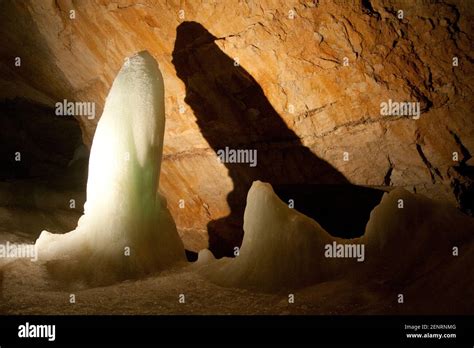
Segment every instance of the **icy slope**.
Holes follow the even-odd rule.
[[[200,252],[196,266],[201,274],[217,284],[229,287],[240,287],[273,292],[331,280],[350,279],[364,283],[375,281],[379,284],[405,284],[436,272],[438,268],[456,261],[455,248],[461,253],[465,252],[474,239],[474,220],[454,208],[398,188],[384,194],[380,203],[372,212],[363,237],[349,240],[345,240],[332,237],[315,221],[289,207],[276,196],[270,185],[256,181],[249,190],[244,218],[244,237],[239,255],[233,258],[214,259],[210,251],[206,249]],[[359,261],[346,253],[339,257],[327,256],[327,248],[335,243],[341,248],[350,247],[363,249],[363,254]],[[345,218],[344,211],[340,211],[340,218]]]
[[[289,207],[276,196],[270,184],[255,181],[249,191],[244,218],[244,238],[240,249],[239,256],[212,261],[209,250],[200,251],[197,263],[202,273],[213,281],[221,285],[253,288],[268,291],[275,291],[285,288],[291,288],[313,283],[324,279],[335,272],[333,268],[336,263],[334,259],[329,259],[324,256],[325,245],[339,239],[331,237],[317,222]]]
[[[373,273],[372,277],[376,275],[391,281],[400,281],[407,282],[433,271],[438,267],[461,256],[466,251],[465,246],[474,239],[474,219],[464,214],[450,205],[434,201],[418,194],[413,194],[401,188],[397,188],[388,193],[385,193],[379,205],[375,207],[370,216],[364,236],[359,240],[367,246],[367,269]]]
[[[157,193],[162,155],[165,120],[163,79],[156,62],[147,52],[142,52],[126,60],[114,82],[107,98],[102,116],[98,124],[91,150],[87,188],[87,200],[84,214],[80,219],[76,229],[64,235],[58,235],[43,231],[36,243],[40,260],[49,261],[49,265],[58,275],[83,276],[90,281],[102,283],[166,268],[178,261],[184,261],[184,249],[173,220],[166,206],[166,200]]]

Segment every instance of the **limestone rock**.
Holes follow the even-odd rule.
[[[273,184],[350,182],[357,185],[400,186],[472,211],[472,195],[472,165],[469,161],[474,150],[474,131],[471,100],[473,68],[471,48],[474,7],[470,1],[416,2],[375,0],[354,2],[262,0],[257,2],[249,1],[170,2],[158,1],[51,1],[3,1],[0,6],[1,98],[19,97],[53,107],[55,102],[65,99],[95,102],[100,116],[110,86],[125,57],[146,48],[159,62],[166,84],[166,125],[163,165],[160,185],[187,249],[198,251],[217,241],[232,246],[240,241],[245,196],[252,180],[262,179]],[[259,164],[254,172],[243,166],[233,167],[217,162],[216,150],[228,142],[230,147],[259,148]],[[408,117],[380,116],[380,103],[389,100],[420,102],[422,113],[418,121]],[[78,117],[85,143],[90,145],[98,120]],[[236,228],[229,230],[207,224],[225,219],[232,212],[232,221],[224,222]],[[14,66],[14,57],[21,57],[21,67]],[[307,162],[308,154],[320,160]],[[453,152],[459,153],[459,160],[453,161]],[[349,160],[344,162],[343,152],[348,152]],[[185,208],[180,208],[179,201],[184,200]],[[452,66],[456,56],[459,66]]]

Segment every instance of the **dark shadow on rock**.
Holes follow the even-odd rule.
[[[216,153],[223,149],[257,150],[257,164],[254,168],[247,163],[225,163],[235,189],[227,195],[227,199],[231,212],[224,218],[212,221],[208,225],[209,247],[216,257],[232,255],[233,248],[240,245],[243,235],[242,225],[247,193],[253,181],[258,180],[271,183],[278,195],[286,201],[293,199],[295,203],[295,208],[318,220],[320,224],[332,234],[351,238],[363,234],[370,212],[380,200],[382,191],[353,186],[340,172],[325,161],[316,156],[302,144],[299,138],[285,123],[269,102],[259,84],[243,67],[234,65],[234,60],[225,54],[216,44],[216,38],[197,22],[185,22],[177,27],[177,36],[173,53],[173,62],[179,78],[185,83],[186,91],[185,102],[193,109],[200,131]],[[361,205],[361,197],[367,197]]]
[[[0,149],[0,159],[2,163],[0,170],[0,181],[16,181],[20,180],[46,184],[51,187],[63,189],[85,189],[87,175],[88,155],[87,151],[82,157],[76,154],[78,148],[82,146],[81,131],[78,121],[73,118],[55,116],[53,108],[19,98],[0,101],[0,136],[3,141],[3,145]]]

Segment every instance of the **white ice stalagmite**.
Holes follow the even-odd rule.
[[[277,291],[287,288],[294,288],[313,283],[334,274],[334,268],[342,262],[324,257],[325,245],[340,239],[331,237],[317,222],[291,208],[279,199],[269,184],[255,181],[249,191],[244,216],[244,236],[239,255],[234,258],[225,258],[213,261],[208,249],[201,251],[196,265],[202,274],[214,282],[223,286],[251,288],[264,291]]]
[[[63,235],[43,231],[36,243],[39,259],[47,262],[59,275],[84,276],[90,281],[103,283],[163,269],[185,259],[183,245],[179,237],[173,220],[166,206],[166,201],[157,191],[161,163],[165,122],[163,78],[156,62],[148,52],[140,52],[126,60],[114,82],[107,98],[102,116],[97,126],[91,149],[87,187],[87,201],[84,207],[84,214],[80,219],[76,229]]]

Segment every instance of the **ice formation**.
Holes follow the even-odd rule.
[[[330,274],[334,273],[333,267],[337,262],[333,259],[324,258],[324,247],[335,240],[342,241],[332,237],[315,221],[293,209],[279,199],[269,184],[255,181],[249,191],[244,216],[244,236],[239,255],[234,258],[224,258],[212,262],[208,250],[200,251],[196,267],[201,267],[201,272],[207,277],[220,285],[253,288],[265,291],[273,291],[285,288],[297,287],[324,279]]]
[[[413,279],[434,270],[440,265],[453,261],[453,247],[459,247],[466,245],[474,240],[474,220],[452,207],[433,201],[400,188],[385,193],[380,203],[372,212],[363,237],[352,239],[341,239],[332,237],[315,221],[289,207],[276,196],[270,185],[258,181],[253,183],[248,195],[244,218],[244,236],[239,255],[234,258],[226,258],[215,260],[209,250],[201,250],[196,265],[201,273],[212,281],[223,286],[251,288],[263,291],[276,291],[349,276],[365,282],[379,278],[393,282]],[[327,257],[327,245],[342,245],[341,249],[365,251],[361,258],[356,258],[345,255],[341,257]],[[342,219],[345,212],[340,211]]]
[[[372,274],[376,273],[393,281],[402,278],[405,282],[418,277],[436,269],[437,267],[453,260],[453,248],[461,249],[468,243],[474,241],[474,220],[454,207],[442,202],[434,201],[418,194],[413,194],[402,188],[396,188],[384,194],[380,203],[372,210],[364,235],[360,240],[366,247],[368,255],[367,260],[367,271]]]
[[[157,191],[161,163],[165,122],[163,78],[157,64],[148,52],[140,52],[126,60],[114,82],[105,103],[103,114],[98,124],[91,148],[87,189],[87,201],[84,207],[84,214],[80,219],[75,230],[62,235],[43,231],[36,242],[39,259],[48,262],[52,269],[64,275],[85,276],[87,280],[102,283],[163,269],[185,259],[183,245],[177,233],[175,224],[166,206],[166,200]]]

